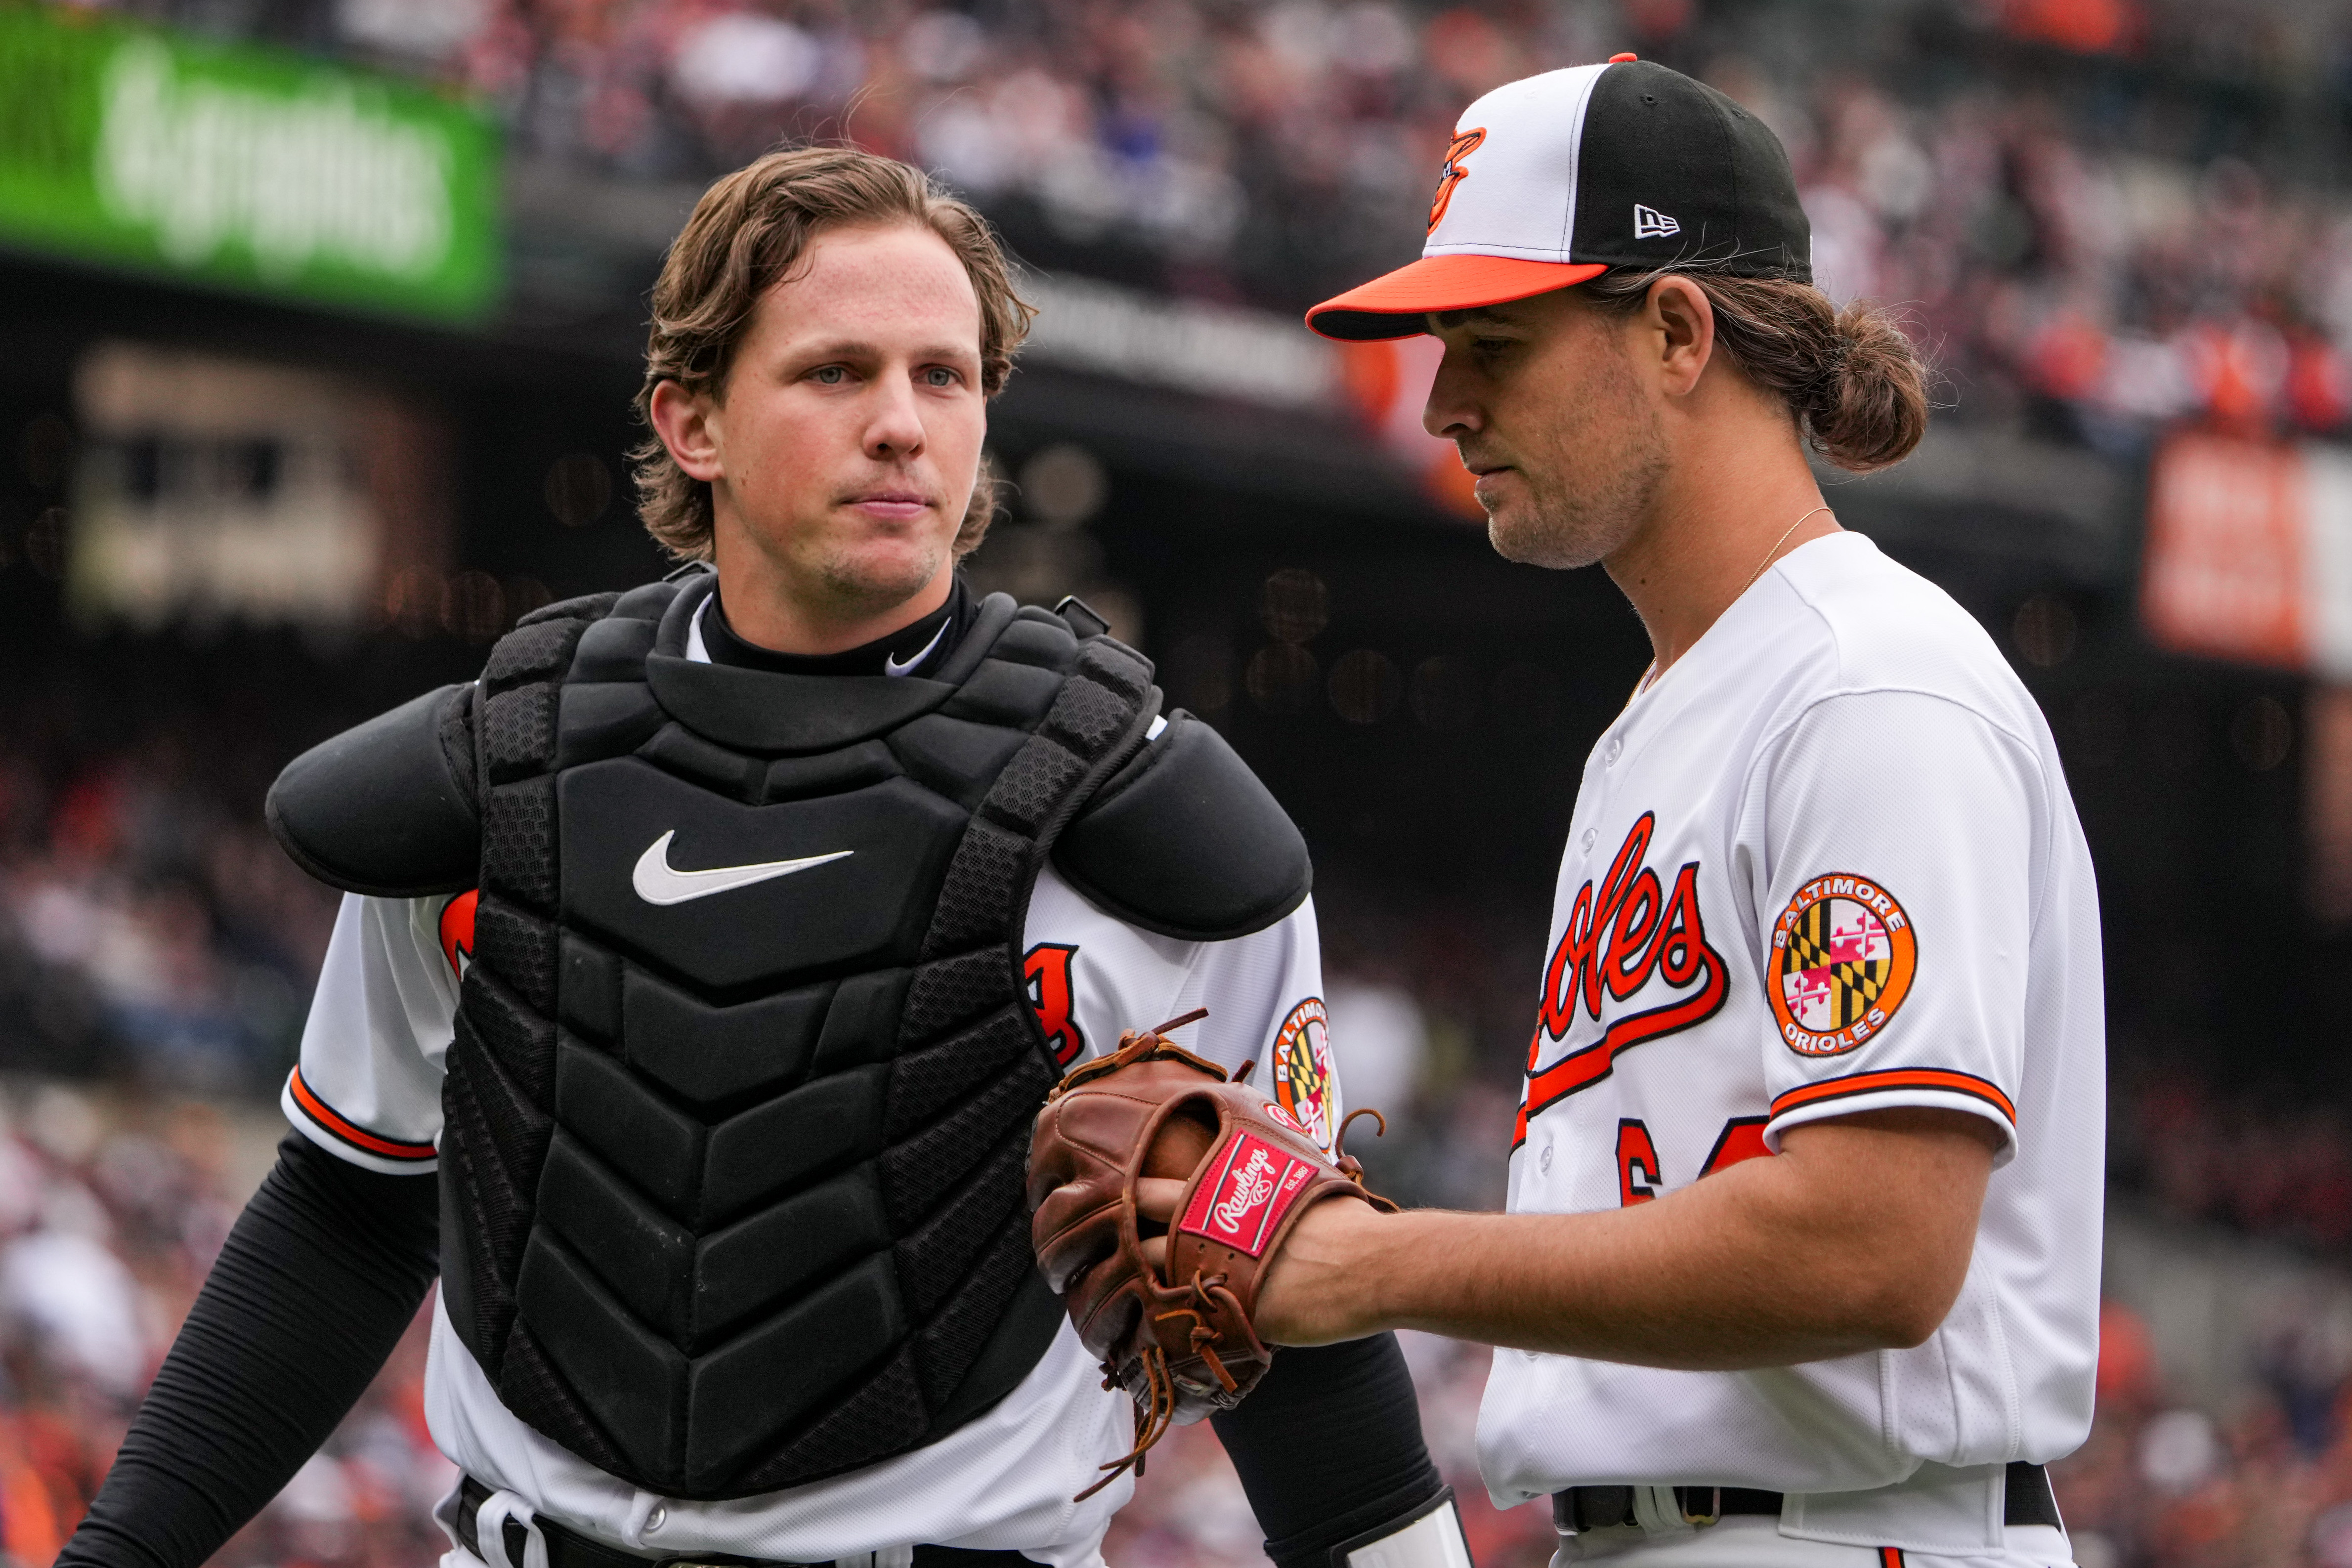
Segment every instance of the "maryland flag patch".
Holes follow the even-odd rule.
[[[1773,925],[1773,971],[1769,997],[1784,1044],[1804,1057],[1828,1057],[1852,1051],[1888,1025],[1907,994],[1916,968],[1916,933],[1895,895],[1867,878],[1840,873],[1817,878],[1802,886]]]

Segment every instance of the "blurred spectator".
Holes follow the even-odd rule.
[[[1327,1004],[1333,1040],[1345,1042],[1343,1050],[1336,1046],[1346,1107],[1401,1108],[1414,1095],[1427,1067],[1428,1037],[1419,1007],[1409,991],[1398,986],[1357,980],[1335,975],[1327,983]]]

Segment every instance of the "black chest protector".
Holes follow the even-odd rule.
[[[1018,946],[1031,888],[1062,825],[1142,744],[1159,705],[1147,663],[1108,638],[1079,639],[1060,617],[991,600],[938,679],[795,676],[687,661],[686,633],[713,580],[705,574],[561,607],[498,644],[472,698],[480,894],[443,1095],[444,1299],[452,1322],[511,1411],[579,1456],[645,1489],[694,1500],[748,1495],[808,1481],[921,1446],[990,1406],[1030,1371],[1058,1328],[1059,1309],[1032,1265],[1022,1188],[1029,1124],[1058,1071],[1026,1000]]]

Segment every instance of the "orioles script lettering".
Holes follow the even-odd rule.
[[[1719,1010],[1727,989],[1726,965],[1706,938],[1698,893],[1699,862],[1685,862],[1675,873],[1671,890],[1645,861],[1656,827],[1654,812],[1644,812],[1633,825],[1597,887],[1589,879],[1580,889],[1545,973],[1538,1025],[1528,1054],[1526,1091],[1513,1146],[1525,1141],[1528,1118],[1607,1075],[1616,1053],[1649,1039],[1695,1026]],[[1567,1040],[1581,1022],[1601,1025],[1603,1017],[1654,984],[1660,981],[1674,994],[1657,1006],[1609,1018],[1599,1036],[1545,1065],[1547,1048]]]

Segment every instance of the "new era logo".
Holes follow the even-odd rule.
[[[1680,225],[1677,220],[1644,204],[1636,204],[1633,210],[1636,238],[1646,238],[1669,236],[1679,233]]]

